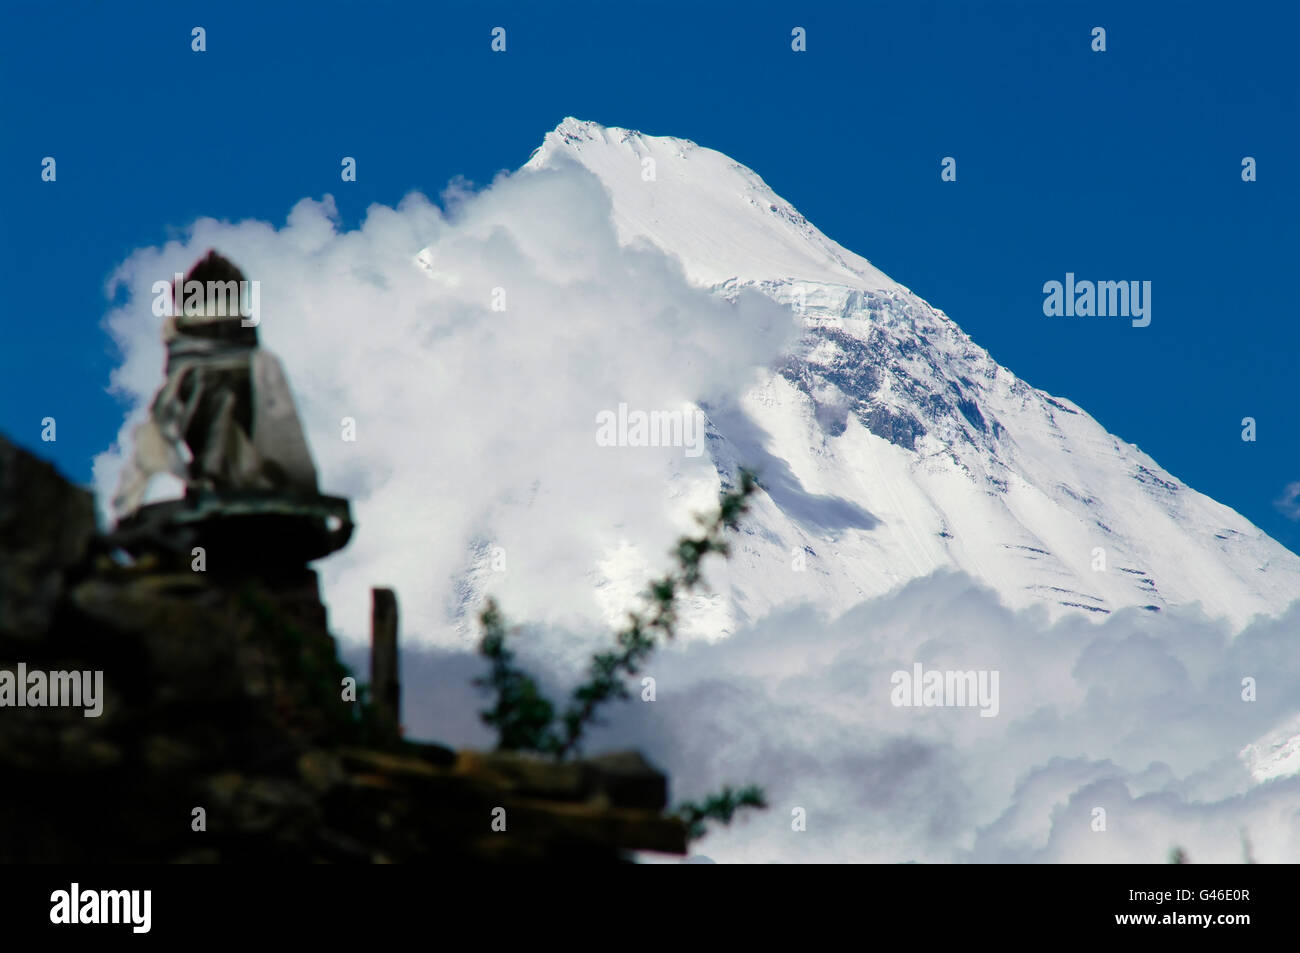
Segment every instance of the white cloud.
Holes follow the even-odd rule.
[[[285,364],[321,477],[321,491],[351,497],[358,528],[348,549],[319,565],[333,626],[349,639],[367,637],[369,586],[390,585],[398,590],[406,640],[455,642],[448,614],[461,603],[473,545],[503,547],[507,572],[470,575],[530,618],[580,625],[600,615],[591,573],[626,537],[647,541],[649,558],[659,556],[698,505],[683,505],[684,497],[707,503],[718,482],[707,456],[688,458],[682,448],[603,448],[596,445],[596,415],[623,402],[646,411],[733,400],[797,330],[791,312],[752,292],[733,304],[688,284],[675,260],[648,246],[619,247],[607,195],[595,176],[576,166],[503,175],[477,194],[453,182],[446,213],[417,193],[393,209],[374,205],[359,230],[341,231],[332,199],[298,202],[284,226],[199,219],[183,241],[137,251],[116,271],[108,293],[125,287],[127,298],[105,321],[124,358],[111,383],[132,407],[115,447],[95,460],[95,480],[102,501],[115,486],[128,436],[162,380],[163,351],[150,305],[152,283],[184,270],[213,246],[262,283],[260,338]],[[356,418],[356,443],[341,440],[341,418]],[[490,309],[496,288],[504,289],[506,311]],[[414,262],[428,245],[427,271]]]
[[[819,861],[928,862],[1164,862],[1175,845],[1185,849],[1193,862],[1241,862],[1244,831],[1259,862],[1300,861],[1300,774],[1252,777],[1250,747],[1300,715],[1300,658],[1294,650],[1300,604],[1278,619],[1257,621],[1233,638],[1222,624],[1187,610],[1158,614],[1126,609],[1098,625],[1074,616],[1050,624],[1042,609],[1011,611],[964,575],[941,573],[915,581],[831,621],[808,609],[777,613],[723,641],[680,644],[661,650],[646,669],[657,681],[657,701],[633,700],[610,708],[608,724],[591,736],[591,750],[637,747],[671,775],[674,799],[698,797],[725,784],[760,783],[772,806],[693,846],[719,862]],[[406,658],[406,681],[431,688],[406,709],[412,732],[456,744],[487,745],[492,739],[472,717],[485,700],[471,688],[472,658],[411,653]],[[992,719],[974,709],[897,708],[890,703],[890,674],[920,661],[926,668],[1000,671],[1000,713]],[[548,661],[563,634],[533,630],[516,643],[531,664],[551,674],[570,663]],[[792,808],[807,811],[807,831],[791,831]],[[1241,680],[1257,679],[1257,701],[1243,701]],[[1106,832],[1091,829],[1097,807],[1106,811]]]
[[[1300,520],[1300,480],[1289,484],[1285,487],[1281,495],[1275,504],[1279,511],[1289,519]]]
[[[592,566],[619,564],[631,578],[649,578],[672,540],[717,489],[711,464],[675,449],[599,448],[595,414],[624,402],[645,409],[672,409],[688,401],[731,402],[795,331],[790,313],[756,294],[733,305],[688,285],[676,263],[648,247],[619,248],[601,185],[581,169],[565,168],[503,176],[479,194],[454,185],[450,216],[417,194],[393,208],[373,207],[359,230],[340,231],[332,200],[299,202],[284,226],[199,220],[183,241],[134,253],[113,278],[128,297],[105,321],[124,354],[112,384],[132,407],[117,445],[95,461],[101,499],[115,486],[125,439],[162,379],[163,353],[150,305],[152,283],[185,269],[213,246],[262,283],[262,341],[284,361],[320,471],[322,490],[352,497],[359,528],[349,548],[319,565],[334,628],[356,653],[367,634],[370,585],[393,585],[401,601],[406,721],[412,733],[460,745],[491,742],[474,713],[483,703],[469,683],[482,664],[462,651],[448,611],[486,590],[498,593],[510,618],[532,624],[520,652],[556,685],[601,635],[591,623],[616,597],[593,595]],[[749,780],[765,786],[773,807],[695,846],[719,862],[785,860],[1077,860],[1159,862],[1178,844],[1196,861],[1237,861],[1244,828],[1259,860],[1300,860],[1300,776],[1258,765],[1261,752],[1286,750],[1286,728],[1300,712],[1300,656],[1293,650],[1300,606],[1231,637],[1225,627],[1193,613],[1119,612],[1100,625],[1072,616],[1051,624],[1042,608],[1013,612],[961,574],[937,574],[865,603],[832,622],[808,608],[778,612],[720,642],[672,645],[653,660],[659,700],[615,705],[592,747],[637,746],[670,772],[678,799]],[[998,717],[982,718],[976,710],[895,708],[889,703],[890,674],[920,661],[927,668],[999,671]],[[487,545],[504,548],[505,573],[466,563]],[[1240,700],[1244,676],[1258,678],[1258,702]],[[339,439],[344,416],[357,419],[357,442]],[[790,810],[807,810],[807,831],[790,831]],[[1095,806],[1107,809],[1107,833],[1090,829]],[[489,309],[497,287],[506,289],[506,312]],[[644,542],[637,554],[619,547],[627,538]],[[412,260],[428,245],[427,270]]]

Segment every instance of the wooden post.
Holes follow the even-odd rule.
[[[372,588],[371,679],[371,692],[374,705],[381,718],[391,729],[394,735],[400,734],[401,715],[398,643],[397,639],[398,619],[397,601],[393,590],[385,588]]]

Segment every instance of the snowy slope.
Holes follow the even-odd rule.
[[[703,630],[724,633],[781,605],[807,600],[834,613],[940,568],[958,568],[991,586],[1013,608],[1042,603],[1052,615],[1077,611],[1098,619],[1127,606],[1153,611],[1194,602],[1240,629],[1255,613],[1275,614],[1300,595],[1300,559],[1232,510],[1187,487],[1134,446],[1109,434],[1080,407],[1037,390],[991,359],[950,318],[819,232],[744,165],[690,142],[567,119],[546,137],[525,168],[577,161],[598,177],[610,193],[620,241],[647,240],[680,260],[690,279],[727,297],[751,286],[800,312],[807,332],[799,348],[743,400],[743,412],[710,409],[710,452],[723,480],[741,463],[760,466],[765,491],[725,572],[726,583],[692,610]],[[642,560],[610,558],[602,580],[612,613],[643,585]],[[692,489],[705,500],[718,485]],[[642,177],[652,158],[654,179]]]

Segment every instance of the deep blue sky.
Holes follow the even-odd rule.
[[[0,356],[0,430],[88,482],[91,458],[114,438],[123,411],[105,391],[115,355],[102,329],[105,278],[134,248],[164,242],[199,215],[282,222],[297,199],[334,194],[346,225],[355,227],[370,202],[392,205],[413,188],[435,197],[456,174],[483,184],[499,169],[517,167],[564,115],[693,139],[749,165],[825,232],[944,310],[1002,363],[1032,384],[1080,403],[1112,432],[1139,445],[1181,480],[1238,510],[1294,550],[1300,550],[1300,528],[1272,505],[1288,482],[1300,480],[1295,259],[1300,211],[1296,4],[982,2],[811,4],[268,3],[2,2],[0,40],[0,251],[6,288]],[[1083,278],[1152,280],[1153,324],[1140,330],[1121,320],[1044,318],[1041,285],[1069,270]],[[359,182],[339,182],[340,156],[358,157]],[[58,443],[40,443],[40,418],[58,418]],[[939,159],[957,157],[958,183],[940,182]],[[808,28],[808,52],[790,52],[790,28]],[[490,29],[507,27],[508,52],[490,53]],[[1240,181],[1242,156],[1258,158],[1259,182]],[[190,52],[190,27],[207,28],[208,52]],[[1108,52],[1090,51],[1091,27],[1108,29]],[[44,155],[58,159],[58,182],[39,180]],[[1241,417],[1258,419],[1258,442],[1240,440]]]

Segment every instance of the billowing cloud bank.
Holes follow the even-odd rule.
[[[348,549],[319,565],[332,623],[347,639],[367,638],[370,585],[393,585],[401,600],[405,640],[453,645],[466,632],[453,624],[486,591],[497,592],[525,617],[581,625],[600,616],[591,567],[616,562],[634,576],[645,558],[657,558],[715,493],[719,483],[707,456],[679,447],[598,447],[597,416],[624,403],[646,412],[733,401],[796,332],[793,313],[752,292],[732,304],[687,283],[676,261],[649,247],[620,248],[611,220],[608,195],[592,174],[575,166],[505,175],[478,193],[455,186],[444,195],[446,211],[413,193],[395,210],[376,205],[358,231],[339,230],[332,200],[299,202],[281,229],[264,223],[199,220],[185,241],[136,252],[117,270],[108,290],[126,298],[105,320],[124,357],[111,382],[132,408],[116,445],[96,460],[95,478],[101,501],[112,497],[130,434],[162,380],[164,354],[151,304],[153,283],[183,271],[213,246],[261,283],[261,341],[284,362],[321,476],[322,491],[351,497],[358,529]],[[645,554],[619,553],[622,539],[645,541]],[[343,418],[355,420],[355,442],[344,440]]]
[[[716,861],[1165,862],[1172,847],[1183,847],[1193,862],[1241,863],[1247,848],[1258,862],[1300,861],[1300,776],[1268,777],[1260,758],[1277,752],[1249,747],[1300,714],[1299,604],[1282,618],[1256,622],[1233,639],[1221,624],[1196,615],[1122,611],[1099,625],[1072,616],[1051,625],[1041,610],[1012,612],[962,574],[926,576],[829,622],[810,610],[775,614],[721,642],[674,645],[651,661],[657,700],[634,700],[612,708],[608,725],[591,737],[592,749],[635,745],[671,773],[675,798],[697,797],[728,783],[758,782],[769,794],[771,809],[707,837],[697,848]],[[437,653],[408,654],[405,679],[423,688],[406,708],[408,726],[415,734],[468,744],[491,743],[472,713],[484,703],[468,684],[481,667],[471,656]],[[927,669],[999,672],[999,712],[982,718],[978,708],[894,707],[891,676],[919,662]],[[547,646],[562,636],[535,630],[519,637],[533,665],[546,669]],[[806,811],[806,831],[791,830],[794,808]],[[1245,678],[1254,678],[1256,701],[1243,700]]]
[[[757,296],[729,303],[688,285],[676,263],[650,248],[619,248],[600,183],[577,168],[504,175],[482,192],[452,191],[445,211],[416,194],[394,209],[374,207],[359,230],[341,231],[331,201],[298,203],[284,226],[200,220],[183,241],[137,252],[120,267],[109,289],[126,297],[105,321],[124,356],[112,384],[131,406],[118,443],[96,461],[101,500],[114,488],[126,439],[162,379],[163,356],[150,290],[215,246],[261,283],[262,339],[285,363],[326,491],[351,497],[359,527],[349,548],[319,565],[333,626],[356,651],[367,635],[370,586],[393,585],[401,602],[408,732],[460,745],[491,743],[475,714],[483,701],[469,685],[482,663],[462,650],[474,627],[457,629],[485,591],[498,594],[511,618],[533,624],[521,640],[522,655],[561,687],[602,634],[593,621],[654,572],[673,538],[712,500],[718,483],[707,454],[692,458],[679,447],[598,447],[596,415],[624,403],[647,410],[732,403],[795,332],[790,313]],[[1195,861],[1238,861],[1244,832],[1259,861],[1300,861],[1300,780],[1284,749],[1300,711],[1300,608],[1231,637],[1218,624],[1189,613],[1121,612],[1099,624],[1073,617],[1051,625],[1042,611],[1011,612],[960,574],[923,578],[829,622],[810,609],[776,613],[720,642],[675,645],[653,660],[657,700],[617,705],[591,746],[637,745],[670,772],[679,799],[749,780],[765,786],[773,807],[698,845],[715,860],[1162,861],[1176,844]],[[998,671],[998,714],[983,718],[975,708],[898,708],[890,703],[891,675],[920,663],[928,670]],[[1246,677],[1257,679],[1257,701],[1241,699]],[[806,831],[791,830],[793,809],[806,812]],[[343,440],[344,417],[355,420],[356,441]]]

